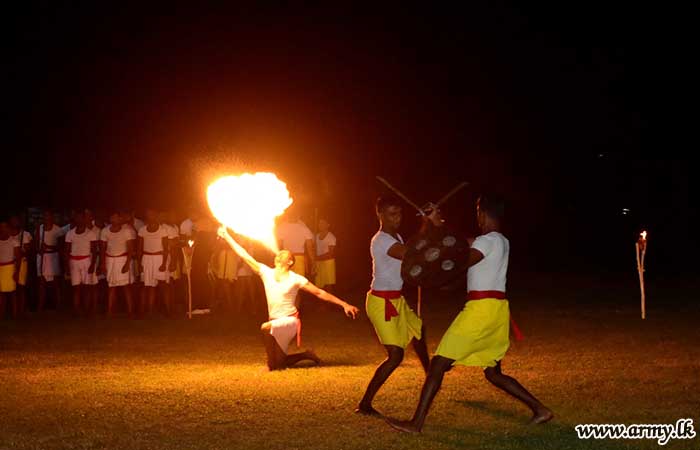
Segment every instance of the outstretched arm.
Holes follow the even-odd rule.
[[[304,290],[314,295],[320,299],[328,302],[333,303],[342,307],[346,315],[355,319],[359,312],[358,308],[347,303],[335,296],[319,288],[312,283],[308,282],[301,288]]]
[[[252,270],[258,275],[260,275],[260,263],[253,258],[244,248],[233,239],[228,232],[227,228],[225,226],[221,226],[218,230],[218,235],[226,241],[231,247]]]

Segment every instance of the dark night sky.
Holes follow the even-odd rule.
[[[456,225],[474,233],[473,200],[480,190],[495,187],[509,198],[510,234],[522,266],[572,269],[581,265],[592,271],[632,267],[634,234],[642,227],[650,227],[658,270],[673,273],[692,266],[698,216],[691,199],[690,165],[677,151],[655,148],[655,108],[662,100],[664,61],[656,11],[630,6],[561,5],[554,7],[475,6],[460,10],[396,7],[390,10],[351,8],[190,9],[173,6],[137,7],[96,5],[64,6],[38,3],[15,13],[6,42],[10,43],[5,84],[11,140],[4,163],[12,168],[9,207],[48,204],[59,207],[94,205],[181,207],[203,193],[201,174],[236,157],[250,168],[273,169],[297,186],[318,187],[319,174],[331,181],[334,201],[327,207],[339,233],[349,241],[364,242],[375,226],[370,203],[381,190],[373,176],[384,175],[420,203],[437,198],[461,180],[471,181],[471,187],[447,204],[445,213]],[[687,248],[679,258],[679,238]]]

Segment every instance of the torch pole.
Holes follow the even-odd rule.
[[[191,278],[191,270],[188,274],[188,319],[192,319],[192,299]]]
[[[635,245],[636,249],[637,265],[640,285],[641,299],[641,318],[645,320],[645,293],[644,278],[643,271],[644,273],[643,260],[643,256],[640,257],[640,246],[638,242]],[[642,256],[644,252],[642,249]]]
[[[188,319],[192,319],[192,285],[191,280],[192,258],[194,249],[193,246],[194,242],[192,240],[188,240],[188,247],[182,246],[184,268],[187,275],[187,288],[188,310]]]

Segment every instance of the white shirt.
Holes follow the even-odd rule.
[[[402,261],[388,255],[388,250],[397,242],[403,244],[403,239],[397,234],[398,240],[389,234],[380,230],[374,236],[371,241],[370,250],[372,258],[372,267],[373,277],[371,285],[371,289],[378,291],[400,291],[403,286],[403,280],[401,276],[401,267]]]
[[[165,224],[165,223],[161,225],[161,226],[165,227],[168,235],[168,239],[172,240],[174,239],[178,239],[179,237],[179,231],[177,226],[175,225]]]
[[[287,222],[280,224],[276,231],[277,237],[281,244],[282,249],[288,250],[294,254],[304,254],[306,240],[311,240],[315,238],[309,228],[301,221],[298,222],[292,223]]]
[[[86,228],[83,233],[77,234],[77,227],[70,230],[67,234],[65,240],[66,243],[71,243],[71,249],[70,256],[89,256],[91,253],[91,243],[99,240],[96,227],[89,229]]]
[[[165,251],[162,244],[162,238],[168,238],[168,233],[166,228],[161,225],[159,225],[158,229],[154,232],[149,232],[146,226],[141,227],[138,232],[138,236],[143,239],[143,251],[147,253],[157,253]]]
[[[6,240],[0,240],[0,263],[7,263],[15,261],[14,249],[19,247],[19,242],[12,237],[10,237]]]
[[[485,256],[481,261],[468,269],[467,278],[467,283],[468,291],[497,291],[506,292],[506,278],[509,254],[509,242],[505,236],[498,232],[489,232],[491,233],[477,237],[471,247],[478,250]]]
[[[328,252],[330,246],[336,246],[337,241],[335,236],[329,231],[324,239],[320,239],[320,232],[316,237],[316,253],[318,257]]]
[[[16,240],[19,246],[20,241],[20,237],[23,236],[22,239],[22,246],[29,244],[27,243],[31,243],[32,239],[31,233],[25,230],[21,230],[19,231],[21,232],[16,235],[11,237],[11,238]]]
[[[111,232],[111,226],[107,226],[101,230],[101,241],[106,242],[106,255],[117,256],[127,253],[128,249],[127,242],[136,239],[136,234],[130,226],[122,225],[120,230],[117,232]]]
[[[102,228],[101,228],[93,224],[88,228],[93,231],[94,231],[97,236],[97,240],[99,241],[101,236]]]
[[[66,232],[64,229],[55,224],[53,224],[52,228],[44,232],[44,226],[42,223],[40,226],[40,240],[43,233],[43,244],[50,246],[57,246],[59,238],[65,236]]]
[[[263,264],[260,264],[260,274],[264,285],[268,306],[269,318],[273,319],[290,316],[297,313],[296,301],[297,291],[309,282],[306,278],[290,270],[287,277],[279,282],[275,278],[275,270]]]
[[[194,229],[194,225],[193,221],[189,218],[187,218],[181,223],[179,228],[181,234],[190,237],[192,236],[195,230]]]

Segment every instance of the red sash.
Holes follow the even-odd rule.
[[[91,255],[70,255],[70,259],[73,260],[83,260],[91,257]]]
[[[499,291],[469,291],[467,297],[467,301],[486,299],[492,299],[505,300],[506,296],[505,292]],[[514,320],[511,314],[510,319],[510,323],[516,340],[520,341],[524,339],[524,336],[519,328],[517,324]]]
[[[143,251],[142,254],[145,255],[153,255],[151,256],[159,255],[163,255],[164,253],[163,251],[157,252],[149,252]]]
[[[15,263],[14,259],[13,261],[5,262],[0,262],[0,266],[2,266],[11,265]]]
[[[505,292],[499,291],[469,291],[467,296],[467,300],[478,300],[490,298],[502,300],[507,298]]]
[[[114,255],[106,254],[106,257],[115,258],[126,256],[128,255],[128,252],[125,252],[125,253],[118,255]]]
[[[370,293],[377,297],[383,298],[385,301],[385,321],[390,321],[392,317],[399,316],[398,312],[395,307],[390,300],[393,299],[397,299],[402,296],[401,291],[379,291],[371,290]]]

